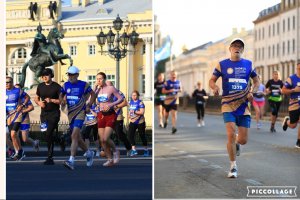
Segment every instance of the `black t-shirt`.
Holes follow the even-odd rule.
[[[195,103],[198,104],[203,104],[205,101],[204,96],[207,96],[206,92],[203,88],[202,90],[195,89],[192,95],[195,99]]]
[[[275,82],[274,79],[272,79],[268,81],[266,85],[266,88],[270,88],[269,89],[271,92],[271,96],[277,97],[281,95],[280,91],[279,93],[279,88],[282,88],[283,86],[283,82],[280,80],[279,80]]]
[[[154,85],[154,87],[156,90],[156,97],[160,97],[162,94],[162,89],[164,86],[164,81],[160,82],[156,81]]]
[[[54,82],[53,82],[49,85],[44,84],[46,83],[40,83],[37,88],[37,89],[36,93],[38,97],[39,96],[42,101],[46,98],[54,99],[58,99],[61,92],[61,87],[58,83]],[[45,108],[42,108],[42,111],[52,111],[59,110],[59,105],[51,102],[52,103],[45,103]]]

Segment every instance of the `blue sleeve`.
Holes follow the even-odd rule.
[[[292,89],[292,85],[286,81],[284,84],[284,86],[288,89]]]
[[[222,74],[219,70],[215,68],[213,72],[213,75],[217,77],[218,79]]]
[[[64,96],[66,94],[65,87],[65,83],[61,88],[61,92]]]
[[[250,76],[252,78],[256,77],[257,76],[256,69],[255,69],[251,71]]]
[[[145,106],[143,102],[140,102],[139,107],[140,108],[145,108]]]
[[[93,91],[91,87],[89,86],[88,86],[85,91],[84,94],[88,94],[92,92]],[[86,82],[86,84],[87,84],[87,83]]]

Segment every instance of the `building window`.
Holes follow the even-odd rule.
[[[282,49],[282,55],[286,54],[285,53],[285,42],[283,42],[282,46],[283,44]]]
[[[288,18],[288,22],[287,27],[288,25],[287,29],[289,32],[290,28],[290,18]]]
[[[262,39],[261,38],[261,29],[259,29],[259,33],[258,40]]]
[[[274,59],[275,55],[275,45],[273,45],[272,48],[272,56]]]
[[[19,59],[26,58],[27,54],[26,56],[26,50],[23,48],[19,48],[17,51],[18,57]]]
[[[295,52],[295,39],[293,39],[292,42],[292,50],[294,54]]]
[[[273,24],[273,36],[275,36],[275,24]]]
[[[283,32],[284,34],[285,30],[285,20],[283,20],[283,26],[282,24]]]
[[[268,50],[268,58],[272,57],[271,56],[271,47],[269,45]]]
[[[287,44],[287,54],[291,53],[290,52],[290,41],[288,41]]]
[[[264,58],[264,48],[262,48],[262,61]]]
[[[115,79],[115,75],[106,75],[107,79],[107,80],[111,81],[113,85],[115,85],[115,81],[116,81]],[[120,83],[119,84],[120,86]]]
[[[71,47],[70,45],[70,55],[73,56],[77,55],[77,46],[72,45]]]
[[[279,56],[280,49],[279,42],[277,45],[277,56]]]
[[[277,23],[277,35],[279,35],[280,27],[280,23],[278,21]]]
[[[293,30],[295,30],[296,23],[296,19],[294,15],[293,17]]]
[[[145,93],[145,74],[142,74],[142,93]]]
[[[271,25],[269,25],[269,37],[271,37]]]
[[[258,52],[258,60],[260,60],[261,56],[261,49],[259,47]]]
[[[264,27],[262,30],[262,39],[264,39]]]
[[[88,45],[88,55],[95,55],[95,45]]]
[[[94,85],[96,81],[96,75],[88,75],[87,78],[87,83],[93,88]]]
[[[146,46],[147,45],[143,44],[142,53],[143,56],[146,52]]]

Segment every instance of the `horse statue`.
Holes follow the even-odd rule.
[[[34,81],[36,82],[31,87],[41,82],[37,79],[41,76],[41,72],[47,67],[56,64],[59,60],[63,66],[64,64],[61,59],[69,59],[71,67],[73,64],[73,60],[68,54],[64,54],[62,47],[61,47],[59,39],[61,39],[65,36],[56,28],[52,28],[49,33],[46,40],[45,35],[41,34],[42,28],[40,24],[37,29],[38,32],[34,38],[33,49],[31,54],[32,58],[22,66],[22,75],[20,84],[23,89],[25,83],[26,77],[26,70],[29,65],[30,70],[35,73]]]

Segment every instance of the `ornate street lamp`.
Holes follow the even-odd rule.
[[[97,37],[97,41],[101,48],[100,52],[101,54],[106,53],[111,57],[116,60],[116,88],[120,89],[119,88],[119,74],[120,60],[125,57],[127,56],[127,52],[129,52],[129,50],[127,50],[128,43],[130,42],[133,47],[137,46],[138,40],[139,35],[134,29],[131,34],[128,35],[125,31],[123,33],[120,37],[120,32],[123,26],[123,22],[119,16],[118,14],[117,17],[113,22],[113,27],[116,32],[116,34],[110,29],[108,33],[106,34],[103,33],[102,29],[101,29],[99,34],[95,37]],[[108,47],[107,51],[103,51],[103,47],[106,43]]]

